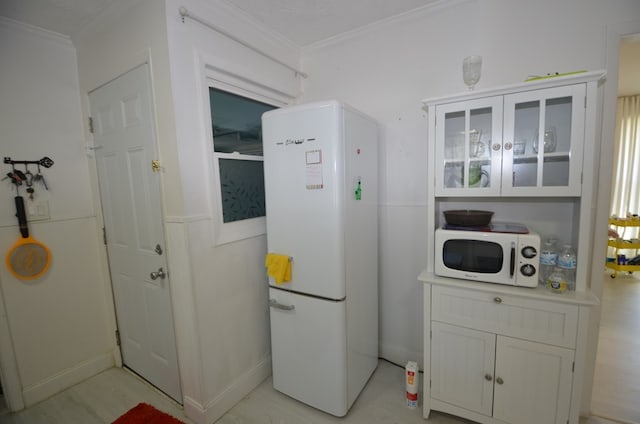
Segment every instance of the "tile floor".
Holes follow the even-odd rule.
[[[640,332],[640,277],[618,274],[617,278],[605,280],[605,293],[603,297],[603,315],[592,405],[592,411],[600,416],[581,420],[581,424],[602,424],[623,423],[640,424],[640,376],[640,340],[637,336]],[[381,359],[376,372],[345,418],[337,418],[306,406],[272,389],[271,377],[267,379],[219,420],[218,424],[326,424],[333,423],[356,424],[419,424],[462,424],[471,422],[433,411],[428,421],[423,420],[420,409],[409,409],[405,406],[404,391],[404,369]],[[139,402],[147,402],[189,424],[194,424],[184,414],[181,406],[169,399],[132,373],[123,369],[110,369],[49,399],[18,413],[0,412],[0,424],[65,424],[69,423],[96,424],[110,423]]]
[[[591,409],[592,413],[602,417],[606,417],[622,423],[640,424],[640,273],[629,274],[617,273],[616,278],[605,277],[602,304],[602,312]]]

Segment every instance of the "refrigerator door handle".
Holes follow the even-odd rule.
[[[269,301],[269,305],[274,308],[283,310],[287,311],[291,311],[295,309],[295,305],[284,305],[279,303],[278,301],[274,299],[270,299]]]

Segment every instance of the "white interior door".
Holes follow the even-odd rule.
[[[91,93],[89,99],[94,125],[94,140],[110,267],[123,362],[128,367],[177,401],[182,402],[169,288],[162,221],[159,174],[152,169],[152,160],[156,159],[154,123],[148,65],[141,65]]]

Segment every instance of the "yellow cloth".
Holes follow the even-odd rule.
[[[267,269],[267,274],[274,278],[276,284],[280,284],[287,282],[291,280],[291,265],[289,256],[279,254],[267,253],[265,261],[265,266]]]

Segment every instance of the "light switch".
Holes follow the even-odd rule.
[[[27,217],[29,221],[46,220],[50,219],[48,201],[46,200],[27,200]]]

